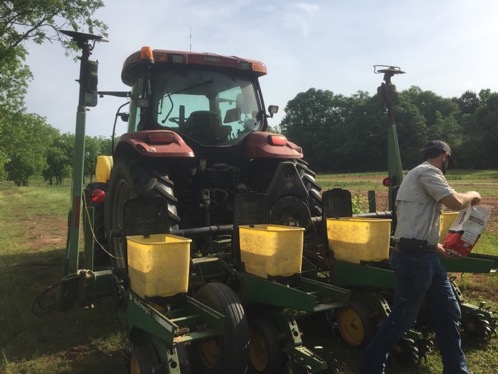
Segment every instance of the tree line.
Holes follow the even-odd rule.
[[[387,118],[377,94],[371,96],[366,92],[360,91],[348,97],[325,90],[311,88],[289,101],[285,109],[286,114],[279,126],[280,131],[303,148],[306,159],[315,170],[325,172],[378,171],[387,169]],[[394,110],[394,114],[400,150],[404,169],[410,169],[421,161],[421,151],[427,141],[437,139],[444,140],[450,144],[458,168],[486,169],[498,169],[498,93],[485,89],[477,93],[468,90],[459,97],[444,98],[432,92],[414,86],[397,94]]]
[[[285,115],[277,129],[303,148],[306,160],[316,171],[325,172],[379,171],[387,169],[387,119],[377,95],[370,96],[367,92],[359,92],[348,97],[325,90],[312,88],[298,94],[285,106]],[[443,98],[430,91],[424,91],[416,86],[399,93],[396,101],[394,113],[399,144],[404,168],[409,169],[420,162],[421,150],[428,140],[439,139],[447,141],[452,147],[457,167],[477,169],[498,169],[498,93],[483,89],[477,94],[468,90],[457,98]],[[15,185],[26,186],[32,176],[42,176],[49,184],[59,185],[71,175],[73,165],[74,135],[68,133],[62,134],[37,114],[0,109],[0,178],[14,181]],[[90,180],[95,170],[96,157],[101,154],[111,155],[111,138],[86,136],[85,175]]]
[[[68,133],[62,133],[47,123],[45,119],[36,114],[16,112],[18,113],[6,113],[7,117],[2,116],[0,120],[2,124],[0,142],[0,180],[7,180],[12,181],[18,186],[28,186],[31,177],[42,177],[50,185],[61,185],[66,180],[71,179],[74,160],[75,135]],[[97,156],[102,154],[111,155],[111,138],[85,136],[84,176],[91,181],[95,173],[96,161]]]
[[[5,0],[0,3],[0,180],[5,179],[12,180],[18,185],[27,185],[32,176],[41,175],[51,184],[59,184],[71,174],[73,153],[74,135],[62,134],[47,123],[45,119],[36,114],[27,113],[24,100],[32,74],[25,62],[27,54],[26,42],[31,42],[39,44],[46,42],[59,42],[68,54],[78,49],[75,43],[58,31],[62,29],[70,29],[74,31],[86,29],[91,33],[107,36],[107,25],[94,17],[94,13],[105,5],[101,0],[34,0],[30,1],[20,0]],[[96,149],[106,149],[107,140],[87,138],[87,156],[89,168],[94,162],[92,153]]]

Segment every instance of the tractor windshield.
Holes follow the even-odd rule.
[[[159,126],[171,129],[204,145],[232,144],[250,132],[260,130],[263,125],[264,111],[258,99],[256,88],[251,80],[229,73],[206,70],[172,71],[171,70],[157,73],[154,80],[154,100],[152,108],[155,115],[155,121]]]

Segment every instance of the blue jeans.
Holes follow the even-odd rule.
[[[447,272],[440,262],[438,256],[435,252],[421,253],[410,253],[394,250],[391,257],[391,261],[395,274],[395,297],[391,312],[363,352],[358,374],[383,374],[389,353],[405,332],[412,328],[415,322],[421,305],[425,298],[434,316],[436,339],[444,367],[443,374],[468,374],[466,359],[461,347],[461,342],[458,323],[461,317],[461,311],[447,276]]]

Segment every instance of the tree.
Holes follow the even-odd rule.
[[[35,115],[25,115],[24,100],[29,80],[33,77],[28,67],[25,63],[27,52],[24,44],[29,41],[41,44],[46,41],[59,41],[65,47],[68,52],[76,48],[73,42],[58,31],[60,29],[82,30],[107,36],[107,26],[99,20],[93,18],[94,12],[103,6],[103,2],[99,0],[5,0],[0,3],[0,161],[0,178],[6,177],[6,169],[11,179],[20,184],[25,184],[33,173],[40,173],[44,166],[34,161],[39,159],[40,154],[32,154],[33,148],[30,141],[36,141],[37,132],[32,133],[33,138],[26,137],[23,142],[18,140],[18,135],[23,134],[30,129],[31,123],[43,123],[38,132],[45,128],[47,124]],[[20,148],[13,148],[13,144]]]
[[[342,135],[340,133],[341,144],[337,146],[335,159],[340,160],[333,168],[338,171],[359,171],[378,170],[383,165],[387,165],[387,120],[384,115],[378,96],[371,97],[365,92],[360,91],[350,97],[351,103],[351,110],[345,122]]]
[[[328,170],[335,161],[335,151],[344,141],[343,137],[345,121],[351,110],[351,100],[341,95],[335,95],[330,91],[311,88],[307,91],[300,93],[288,103],[285,109],[286,114],[279,126],[284,134],[292,141],[302,146],[306,159],[318,170]]]
[[[70,28],[75,31],[87,27],[89,33],[98,33],[107,34],[107,27],[102,21],[92,18],[96,10],[104,6],[103,1],[99,0],[53,0],[49,1],[41,0],[4,0],[0,5],[0,40],[3,47],[0,51],[0,64],[3,64],[3,60],[10,57],[10,52],[19,48],[29,39],[40,45],[45,41],[59,41],[67,48],[73,47],[70,41],[59,33],[59,29]]]
[[[89,177],[91,181],[95,173],[97,156],[102,155],[112,155],[111,140],[103,137],[86,137],[85,144],[86,142],[85,168],[84,175]]]
[[[477,109],[480,105],[480,100],[476,93],[472,91],[467,90],[458,98],[454,98],[453,101],[458,105],[459,109],[462,114],[474,114]]]
[[[452,100],[440,96],[431,91],[422,91],[419,87],[413,86],[411,88],[402,92],[402,93],[411,103],[417,107],[420,113],[425,119],[428,132],[428,137],[432,139],[445,137],[440,133],[440,129],[435,126],[439,115],[444,119],[448,117],[455,116],[459,111],[458,105]]]
[[[5,167],[7,174],[7,179],[12,181],[19,186],[27,186],[29,183],[29,178],[40,173],[45,168],[47,151],[58,131],[46,123],[45,119],[35,114],[27,114],[19,112],[10,117],[12,123],[3,134],[4,147],[8,160]]]
[[[101,21],[92,18],[95,11],[103,6],[103,2],[99,0],[52,0],[48,1],[42,0],[5,0],[0,3],[0,105],[21,110],[28,82],[31,77],[31,72],[25,64],[26,51],[25,46],[26,41],[32,41],[38,44],[48,41],[58,40],[68,51],[75,48],[74,44],[57,30],[63,28],[69,28],[75,30],[87,28],[90,33],[100,33],[105,36],[107,32],[107,26]]]
[[[380,170],[385,170],[387,166],[387,120],[381,107],[377,95],[371,97],[365,92],[358,92],[350,97],[334,94],[330,91],[312,88],[289,101],[285,109],[286,114],[280,126],[284,134],[303,148],[306,159],[315,170],[336,172]],[[498,152],[496,146],[498,142],[498,93],[493,93],[488,89],[482,90],[476,95],[468,91],[462,95],[460,99],[449,99],[441,97],[430,91],[424,91],[415,86],[398,94],[394,109],[394,115],[403,168],[408,170],[421,162],[421,151],[428,140],[439,139],[446,141],[450,144],[457,155],[458,167],[498,168]]]
[[[404,114],[399,114],[397,122],[399,129],[398,136],[400,145],[400,149],[403,149],[403,166],[410,168],[416,165],[420,160],[421,150],[427,141],[435,139],[440,139],[446,141],[456,147],[461,143],[461,134],[462,130],[458,121],[461,117],[459,107],[454,100],[441,97],[430,91],[424,91],[418,87],[414,86],[409,89],[404,91],[399,94],[400,103],[398,111],[404,111]]]
[[[9,56],[0,61],[0,106],[4,110],[14,111],[24,110],[24,98],[27,91],[28,83],[32,76],[32,75],[29,69],[24,63],[26,52],[23,48],[19,48],[5,53]],[[0,56],[5,48],[0,41]]]
[[[66,133],[55,137],[47,152],[46,159],[47,167],[44,169],[42,174],[45,180],[51,185],[55,184],[57,185],[61,185],[64,179],[71,176],[74,147],[74,135]]]
[[[477,168],[484,168],[489,169],[498,167],[498,150],[497,146],[498,142],[498,93],[491,93],[486,97],[485,104],[480,106],[476,111],[476,121],[479,131],[474,134],[468,134],[465,138],[467,142],[467,147],[473,151],[469,157],[472,161],[471,166]],[[472,139],[472,147],[467,140],[467,139]]]

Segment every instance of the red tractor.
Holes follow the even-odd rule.
[[[267,119],[278,111],[278,107],[270,105],[266,111],[258,78],[266,74],[266,67],[262,62],[230,56],[221,56],[216,54],[158,50],[144,47],[126,59],[122,72],[122,81],[131,87],[129,115],[124,115],[128,120],[128,132],[121,136],[114,148],[112,163],[108,162],[99,173],[109,177],[101,177],[100,183],[91,185],[87,191],[90,195],[98,187],[106,192],[105,203],[97,203],[97,217],[102,217],[105,205],[105,230],[96,228],[97,237],[103,244],[108,242],[114,268],[126,268],[123,240],[123,204],[130,198],[147,196],[160,197],[167,203],[169,231],[174,232],[187,230],[186,236],[193,237],[192,252],[204,255],[212,251],[213,238],[230,232],[234,214],[234,198],[249,191],[266,194],[271,222],[313,229],[313,217],[321,215],[321,201],[320,188],[315,182],[315,175],[303,160],[303,150],[280,134],[269,131]]]

